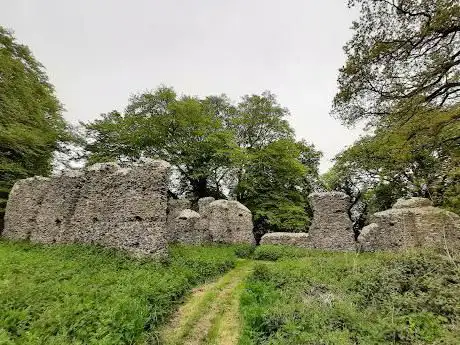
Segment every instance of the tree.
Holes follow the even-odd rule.
[[[216,109],[216,105],[210,99],[202,100],[192,97],[178,97],[172,88],[161,87],[153,91],[132,96],[124,114],[114,111],[102,115],[102,118],[86,125],[91,139],[86,148],[90,152],[89,161],[93,162],[113,160],[124,161],[135,161],[143,157],[157,158],[166,160],[172,164],[179,176],[178,192],[182,194],[187,193],[194,199],[209,196],[222,197],[222,187],[221,183],[228,171],[232,166],[232,157],[238,153],[232,132],[224,127],[222,116]]]
[[[460,200],[458,196],[460,185],[460,122],[460,105],[439,109],[418,106],[411,110],[414,115],[408,120],[398,119],[396,115],[390,116],[389,127],[378,127],[374,134],[363,138],[337,156],[335,165],[325,177],[329,188],[341,190],[352,196],[354,203],[361,206],[361,214],[356,216],[362,226],[362,212],[367,211],[371,213],[390,208],[399,197],[416,196],[427,197],[437,204],[460,214]],[[361,202],[366,205],[363,210]]]
[[[36,175],[48,175],[52,169],[53,152],[59,148],[59,144],[70,139],[66,124],[62,116],[62,107],[55,95],[53,87],[49,82],[43,66],[35,59],[28,47],[17,42],[10,31],[0,27],[0,223],[2,222],[4,210],[10,189],[16,180]]]
[[[265,92],[260,95],[245,95],[237,105],[224,95],[201,98],[183,96],[179,98],[172,88],[161,87],[153,91],[132,96],[124,113],[113,111],[86,125],[90,138],[86,148],[90,153],[89,162],[117,160],[122,162],[136,161],[143,157],[159,158],[169,161],[176,169],[175,192],[194,200],[207,196],[222,198],[229,194],[248,206],[253,213],[256,222],[263,225],[263,230],[305,230],[308,223],[308,203],[306,197],[318,179],[318,169],[320,153],[307,143],[294,141],[294,132],[287,120],[289,111],[281,106],[273,94]]]
[[[260,95],[246,95],[242,97],[242,101],[238,104],[235,115],[231,117],[230,126],[235,130],[237,141],[240,147],[250,149],[257,149],[265,146],[277,140],[290,138],[294,138],[294,131],[290,126],[286,118],[290,115],[288,109],[282,107],[278,102],[275,95],[267,91]]]
[[[361,15],[353,24],[354,36],[344,47],[347,57],[345,65],[341,68],[338,80],[339,90],[333,101],[333,113],[350,126],[361,120],[367,120],[374,124],[399,108],[401,117],[412,115],[401,105],[417,103],[429,107],[455,104],[460,95],[460,3],[456,0],[349,0],[349,7],[359,7]]]
[[[248,151],[248,156],[244,169],[244,173],[234,191],[234,195],[253,212],[257,241],[265,233],[269,231],[293,231],[298,232],[307,231],[310,213],[307,197],[312,190],[313,181],[318,175],[318,169],[320,154],[314,147],[303,142],[296,142],[292,139],[278,139],[257,150]]]

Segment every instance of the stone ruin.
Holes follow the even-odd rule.
[[[18,181],[13,187],[6,207],[4,237],[43,243],[88,243],[123,249],[136,255],[165,256],[169,243],[197,244],[212,243],[242,243],[255,244],[251,211],[239,202],[228,200],[215,200],[209,197],[198,200],[198,211],[192,210],[192,203],[185,199],[168,199],[169,163],[162,161],[148,161],[144,164],[123,168],[113,163],[96,164],[84,170],[64,173],[53,178],[35,177]],[[281,244],[335,251],[353,251],[357,248],[364,251],[387,250],[397,250],[416,247],[432,247],[460,250],[460,216],[432,206],[430,201],[422,198],[400,199],[391,209],[374,214],[371,218],[371,224],[363,228],[357,242],[349,216],[350,200],[346,194],[338,192],[312,193],[309,197],[314,213],[313,220],[308,233],[269,233],[262,237],[261,244]]]
[[[167,242],[165,237],[167,200],[167,188],[169,176],[169,163],[162,161],[152,161],[140,166],[129,168],[122,168],[113,163],[96,164],[83,171],[65,173],[60,176],[49,178],[35,177],[15,182],[6,207],[4,237],[15,239],[28,239],[34,242],[45,243],[88,243],[123,249],[137,255],[150,255],[161,256],[165,255]]]
[[[326,193],[313,193],[309,195],[310,203],[313,209],[313,220],[309,230],[309,236],[312,249],[313,248],[325,249],[343,251],[355,250],[355,243],[353,225],[348,212],[351,206],[350,197],[344,193],[340,192],[328,192]]]
[[[430,200],[423,198],[413,198],[409,199],[399,199],[391,209],[376,213],[370,218],[371,224],[363,228],[358,238],[360,249],[364,251],[389,250],[393,250],[397,251],[412,248],[431,248],[446,249],[452,252],[457,252],[460,248],[460,216],[456,214],[433,206]]]
[[[313,193],[309,195],[310,203],[313,209],[313,220],[308,233],[273,233],[265,234],[261,240],[261,244],[276,244],[295,245],[300,247],[339,251],[352,251],[356,248],[354,237],[353,227],[348,212],[350,205],[350,197],[344,193],[338,192],[327,192],[325,193]]]
[[[225,200],[216,200],[210,197],[198,199],[199,213],[187,208],[182,209],[172,221],[168,227],[169,237],[174,242],[193,244],[197,244],[206,242],[235,244],[240,243],[256,244],[253,233],[252,213],[246,207],[237,201]],[[186,203],[173,200],[174,210],[178,204],[186,206]]]
[[[356,243],[351,221],[348,214],[350,203],[348,196],[343,193],[335,192],[327,193],[314,193],[309,196],[314,212],[313,221],[308,233],[269,233],[264,235],[261,240],[261,244],[274,244],[293,245],[306,248],[343,251],[370,251],[387,250],[394,251],[412,248],[435,248],[448,250],[452,253],[460,251],[460,217],[456,214],[433,206],[430,200],[423,198],[399,199],[395,204],[392,209],[376,213],[370,218],[371,224],[363,228]]]
[[[148,255],[160,257],[167,255],[167,245],[171,242],[200,244],[207,242],[234,243],[253,243],[252,228],[252,216],[249,210],[235,201],[218,200],[213,202],[201,200],[202,215],[190,210],[191,204],[186,200],[168,200],[168,185],[170,173],[170,164],[164,161],[148,161],[144,164],[123,168],[114,163],[96,164],[84,170],[65,173],[51,178],[35,177],[17,181],[12,190],[6,207],[4,237],[12,239],[28,240],[41,243],[87,243],[123,249],[135,255]]]
[[[290,245],[305,248],[311,248],[311,244],[310,239],[308,233],[302,233],[280,232],[274,232],[272,233],[268,233],[262,236],[260,244],[279,245]]]

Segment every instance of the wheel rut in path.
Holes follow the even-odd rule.
[[[250,260],[239,260],[236,267],[218,280],[195,289],[190,297],[185,304],[181,306],[172,319],[163,329],[160,334],[161,344],[168,345],[237,345],[241,327],[241,319],[239,309],[239,303],[240,295],[244,287],[245,279],[251,271],[253,264]]]

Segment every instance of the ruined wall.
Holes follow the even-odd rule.
[[[38,226],[37,219],[37,215],[50,183],[50,179],[42,177],[33,177],[17,181],[10,192],[8,201],[6,207],[4,229],[2,236],[7,238],[23,240],[30,239],[33,232],[37,231]]]
[[[47,243],[69,243],[73,242],[98,244],[127,250],[137,255],[165,256],[167,240],[165,235],[167,216],[167,188],[169,176],[169,163],[162,161],[149,161],[142,165],[129,168],[122,168],[112,163],[94,165],[83,171],[52,178],[34,178],[18,181],[11,191],[6,210],[4,237],[16,239],[29,239],[34,242]]]
[[[204,227],[209,229],[210,236],[212,241],[218,243],[228,243],[232,244],[243,243],[248,243],[255,244],[255,239],[253,233],[252,212],[242,204],[237,201],[223,200],[217,200],[210,203],[205,206],[202,215],[203,220],[205,223]]]
[[[329,192],[325,193],[313,193],[308,196],[312,207],[314,216],[312,223],[309,229],[309,238],[312,248],[325,249],[329,250],[350,251],[355,250],[355,242],[352,224],[348,212],[350,205],[350,201],[349,196],[344,193],[338,192]]]
[[[255,242],[253,231],[252,215],[249,209],[237,201],[221,200],[214,200],[214,198],[208,197],[198,200],[199,213],[188,209],[184,210],[168,223],[168,232],[173,242],[188,244],[215,243],[225,243],[230,244],[245,243],[254,244]]]
[[[411,248],[436,248],[444,250],[448,249],[454,252],[460,250],[460,216],[454,213],[439,208],[433,207],[430,200],[422,198],[399,199],[391,209],[376,213],[371,218],[371,224],[363,228],[358,239],[360,245],[360,249],[365,251],[388,250],[396,251]]]
[[[326,192],[324,193],[313,193],[309,195],[310,203],[313,209],[313,220],[308,233],[269,233],[262,236],[261,244],[271,244],[294,245],[300,247],[316,249],[339,251],[354,251],[356,247],[352,225],[348,212],[350,205],[349,197],[345,194],[340,192]]]
[[[187,209],[191,209],[192,204],[190,200],[186,199],[174,199],[170,198],[168,201],[167,214],[167,238],[168,242],[173,242],[177,241],[177,230],[178,232],[177,225],[175,219],[179,216],[181,212]]]
[[[199,244],[208,243],[211,241],[208,229],[202,227],[198,225],[201,218],[200,214],[190,209],[185,209],[175,218],[172,224],[172,231],[175,235],[175,242],[183,244]]]
[[[301,233],[279,232],[275,232],[273,233],[268,233],[262,236],[260,244],[262,245],[266,244],[275,245],[289,245],[306,248],[312,248],[308,233]]]

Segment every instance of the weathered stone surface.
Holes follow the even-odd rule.
[[[398,201],[393,208],[382,212],[375,213],[371,218],[372,223],[364,228],[358,238],[361,250],[367,251],[386,250],[401,250],[418,247],[448,249],[456,251],[460,249],[460,216],[454,213],[438,208],[430,206],[416,207],[412,205],[429,205],[430,201],[423,201],[418,198],[413,198],[416,200],[410,200]],[[403,209],[402,205],[408,205]]]
[[[311,244],[309,240],[309,233],[301,233],[279,232],[275,232],[273,233],[268,233],[262,236],[260,244],[286,245],[290,245],[299,247],[310,248]]]
[[[346,194],[339,192],[326,192],[324,193],[313,193],[309,195],[310,202],[313,209],[314,215],[312,223],[309,229],[309,240],[313,248],[342,251],[351,251],[355,250],[355,245],[354,234],[352,226],[352,222],[349,217],[348,210],[350,206],[350,199]]]
[[[15,184],[8,202],[4,235],[9,238],[24,239],[42,243],[92,243],[126,250],[137,255],[147,255],[162,256],[166,254],[167,243],[174,242],[197,244],[210,242],[229,243],[254,243],[251,212],[239,202],[206,198],[200,200],[199,206],[204,216],[190,209],[191,203],[186,199],[168,200],[167,190],[169,174],[169,164],[165,162],[148,160],[144,164],[123,168],[114,163],[97,164],[89,167],[85,170],[70,172],[50,179],[38,177],[19,181]]]
[[[433,204],[430,199],[418,197],[412,197],[414,198],[404,199],[402,198],[397,200],[397,202],[393,205],[392,209],[412,208],[425,207],[429,206],[433,206]]]
[[[78,199],[73,216],[70,221],[70,226],[77,242],[88,243],[97,243],[106,246],[124,249],[136,254],[145,255],[164,255],[166,251],[167,238],[165,232],[166,227],[167,189],[169,174],[169,164],[162,161],[148,161],[144,165],[131,168],[120,168],[113,164],[103,164],[90,168],[86,174],[86,180],[81,191],[82,197]]]
[[[69,227],[69,221],[75,211],[76,204],[80,195],[81,189],[85,181],[85,177],[83,171],[73,172],[63,174],[60,176],[50,179],[47,190],[45,194],[40,207],[37,211],[37,216],[36,220],[37,224],[36,228],[31,232],[30,240],[34,242],[45,243],[70,243],[74,241],[73,231]]]
[[[208,229],[211,241],[218,243],[227,243],[231,244],[238,243],[255,243],[253,232],[252,214],[246,207],[237,201],[221,200],[216,200],[204,207],[201,214],[202,218],[198,225],[202,229]]]
[[[168,202],[168,220],[173,220],[177,217],[178,217],[180,213],[184,210],[192,208],[191,207],[191,201],[187,199],[169,199]]]
[[[37,213],[47,192],[51,179],[42,177],[33,177],[17,181],[10,192],[6,208],[4,230],[2,234],[6,238],[23,240],[30,239],[31,235],[37,228]]]
[[[198,200],[198,204],[199,212],[202,213],[203,213],[206,206],[208,206],[211,202],[215,201],[215,198],[211,197],[203,197],[205,198],[201,198]]]
[[[210,242],[209,233],[206,229],[196,226],[197,222],[201,219],[200,214],[190,209],[186,209],[181,212],[178,217],[176,217],[173,223],[174,231],[176,235],[175,241],[179,243],[186,244],[202,244],[208,242]]]
[[[173,242],[177,240],[177,236],[176,229],[175,220],[183,210],[190,209],[191,207],[191,201],[187,199],[173,199],[168,199],[167,222],[167,238],[168,242]]]
[[[18,181],[13,188],[7,207],[4,236],[17,239],[29,239],[41,243],[68,242],[93,243],[127,250],[135,254],[162,256],[166,254],[166,243],[167,189],[169,174],[169,164],[163,161],[146,161],[144,165],[127,168],[121,168],[114,163],[98,164],[90,167],[82,173],[65,174],[51,179],[35,178]]]

